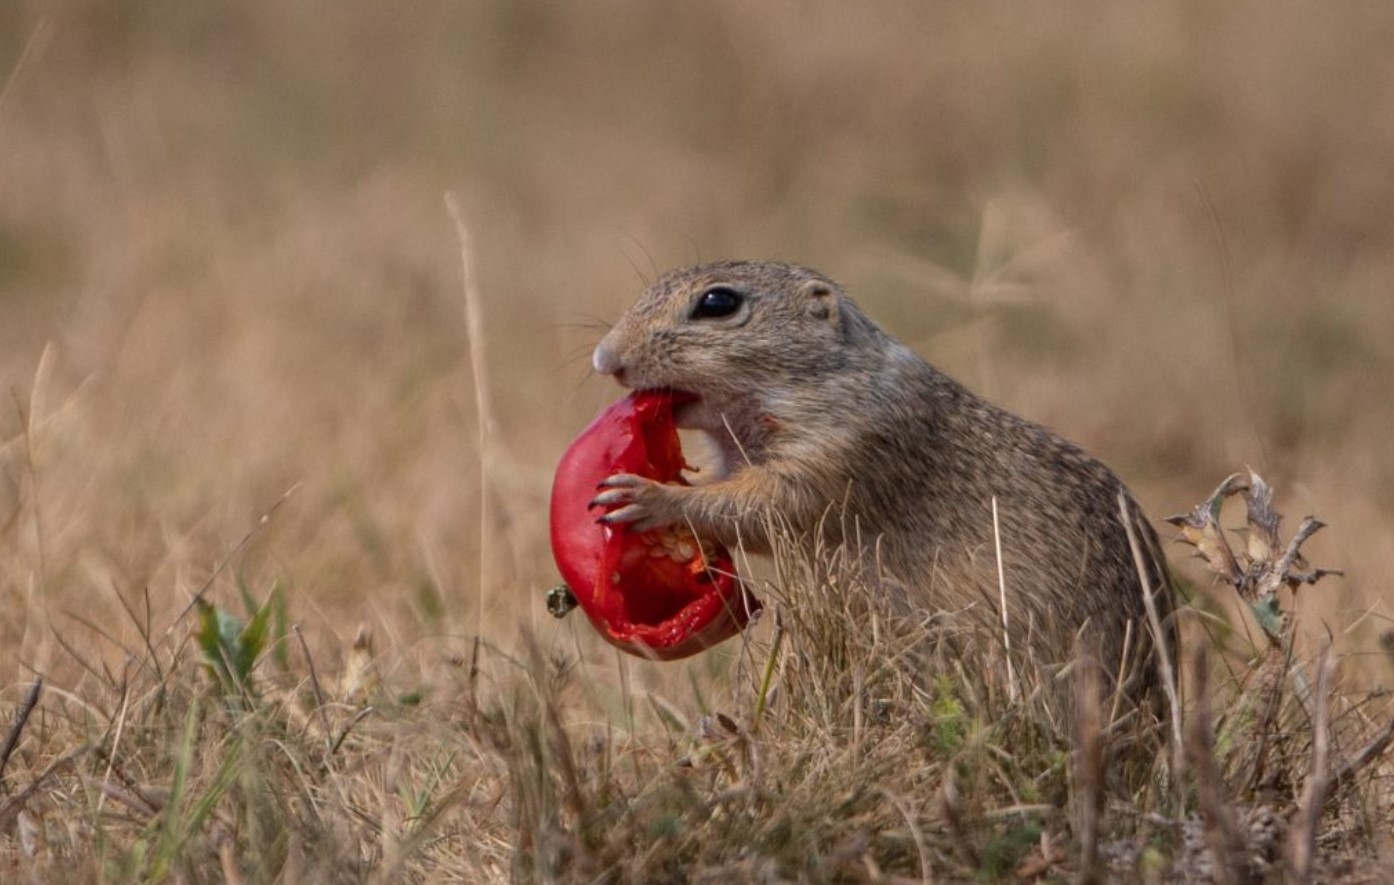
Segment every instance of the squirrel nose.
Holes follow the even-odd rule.
[[[607,344],[609,336],[605,337],[595,348],[592,361],[595,371],[600,374],[607,375],[614,375],[623,368],[622,363],[618,354],[612,345]]]

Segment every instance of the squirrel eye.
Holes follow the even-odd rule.
[[[689,317],[695,319],[706,319],[727,317],[736,312],[740,307],[743,301],[743,294],[731,288],[723,286],[717,286],[704,291],[694,304]]]

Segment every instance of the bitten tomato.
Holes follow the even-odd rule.
[[[697,537],[684,525],[638,533],[624,523],[606,527],[595,522],[601,512],[588,507],[601,481],[615,473],[632,473],[662,482],[686,484],[680,472],[685,467],[673,415],[673,406],[693,400],[693,395],[668,391],[637,391],[605,409],[565,452],[556,471],[551,500],[551,542],[556,564],[579,604],[603,638],[631,654],[668,660],[689,656],[737,634],[762,605],[740,583],[731,555],[725,547]]]

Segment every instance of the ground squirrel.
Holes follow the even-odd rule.
[[[603,338],[594,351],[594,369],[633,389],[675,388],[701,397],[677,411],[678,426],[704,431],[714,439],[727,465],[718,477],[690,486],[666,485],[624,473],[605,480],[594,504],[607,509],[601,521],[634,523],[641,530],[684,521],[703,535],[757,552],[769,552],[769,514],[806,536],[819,532],[843,543],[850,523],[864,546],[873,544],[888,583],[909,605],[939,611],[965,611],[1001,631],[999,583],[992,510],[997,501],[1011,643],[1046,665],[1070,661],[1077,631],[1091,637],[1105,671],[1116,674],[1131,621],[1132,649],[1147,646],[1144,601],[1134,558],[1120,515],[1120,491],[1136,512],[1131,496],[1110,469],[1052,432],[989,403],[931,366],[875,324],[837,283],[807,268],[776,262],[730,261],[674,270],[656,280]],[[1139,539],[1148,555],[1163,617],[1170,611],[1169,584],[1153,530],[1138,517]],[[1151,684],[1147,665],[1131,683]]]

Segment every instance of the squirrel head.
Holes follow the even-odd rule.
[[[618,320],[594,350],[593,363],[596,372],[614,376],[620,384],[634,389],[671,388],[696,394],[707,406],[679,413],[679,425],[717,430],[703,425],[739,414],[763,415],[778,411],[770,403],[796,386],[806,390],[818,386],[819,379],[842,374],[859,351],[883,337],[836,282],[810,269],[785,263],[758,261],[728,261],[673,270],[659,277]]]

